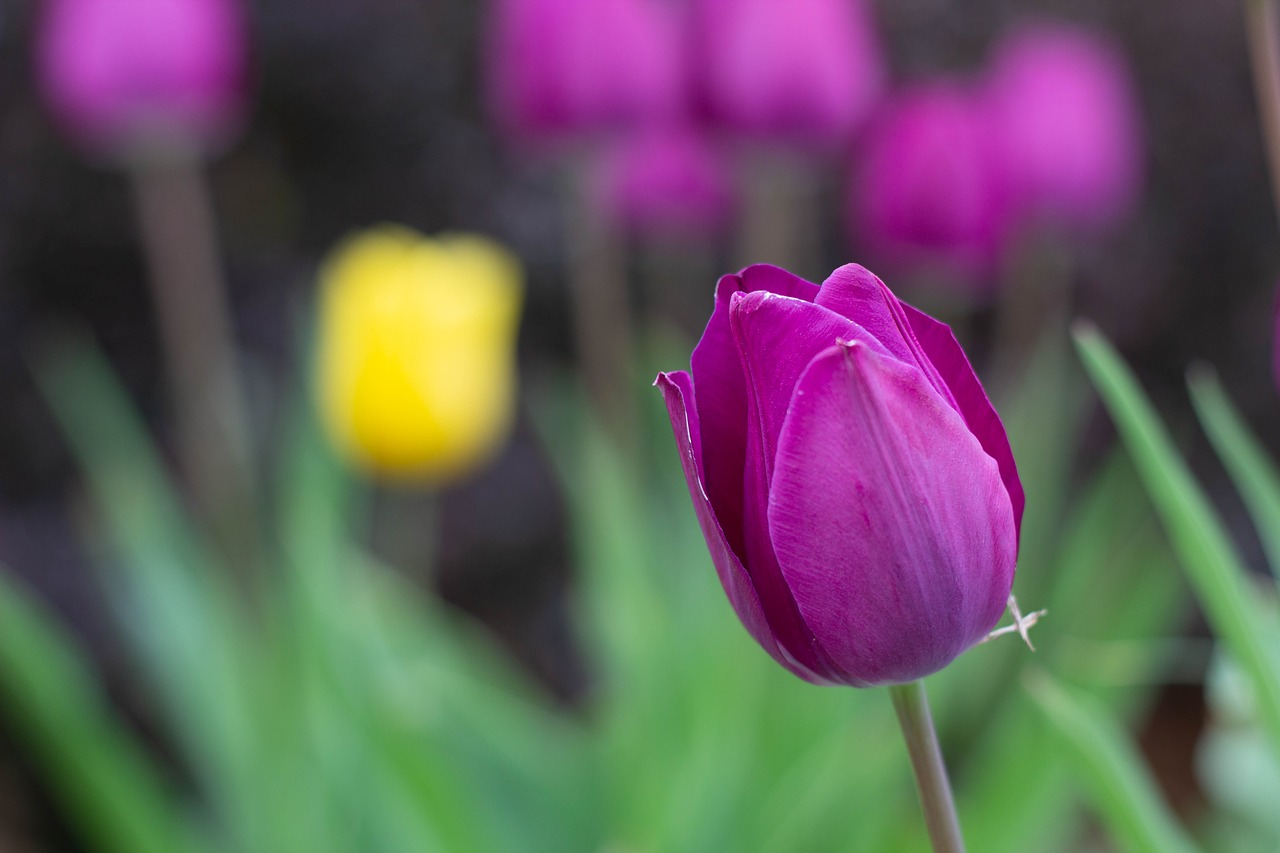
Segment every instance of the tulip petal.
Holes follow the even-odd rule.
[[[848,264],[837,269],[823,284],[814,302],[860,324],[887,348],[898,360],[918,368],[943,398],[959,411],[958,406],[946,384],[917,340],[901,303],[878,277],[860,265]]]
[[[747,407],[745,382],[737,347],[733,341],[730,323],[730,302],[733,294],[762,290],[811,302],[818,291],[817,286],[779,268],[767,265],[755,265],[745,268],[740,275],[725,275],[717,283],[714,312],[691,358],[691,370],[698,393],[695,402],[697,419],[703,426],[703,434],[711,437],[705,446],[701,446],[704,482],[711,503],[734,553],[744,559],[742,518],[743,496],[743,467],[746,453]]]
[[[1014,574],[1016,539],[1012,509],[995,461],[985,453],[958,413],[941,399],[919,371],[856,343],[833,347],[816,357],[799,382],[780,439],[769,505],[770,534],[784,575],[804,620],[830,655],[850,676],[850,683],[869,685],[906,682],[938,670],[992,629],[1003,611]]]
[[[754,264],[743,269],[738,275],[744,292],[766,291],[780,295],[811,302],[815,300],[820,291],[818,286],[782,268],[768,264]]]
[[[751,635],[774,659],[801,678],[817,683],[826,681],[781,651],[771,631],[752,580],[729,544],[703,486],[702,461],[699,456],[701,441],[698,417],[689,417],[688,401],[695,396],[690,375],[683,371],[659,374],[655,383],[660,388],[667,406],[687,483],[696,514],[719,578],[735,613]]]
[[[1019,532],[1025,504],[1025,493],[1018,474],[1012,450],[1004,427],[966,356],[949,326],[904,303],[902,307],[918,341],[948,387],[970,431],[976,436],[984,451],[996,461],[1014,511],[1015,527]]]
[[[859,340],[890,358],[890,354],[854,322],[812,303],[768,292],[732,295],[730,317],[732,333],[739,352],[747,390],[747,422],[743,488],[744,562],[759,593],[766,615],[780,644],[811,669],[841,678],[800,617],[770,541],[767,514],[770,485],[778,440],[795,386],[812,358],[839,340]]]

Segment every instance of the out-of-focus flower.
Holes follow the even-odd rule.
[[[622,128],[674,115],[682,105],[680,54],[674,13],[658,0],[493,0],[488,18],[485,47],[486,85],[490,109],[500,128],[525,141],[544,142]]]
[[[1093,228],[1109,225],[1131,208],[1140,188],[1143,170],[1141,121],[1133,83],[1120,52],[1101,36],[1064,24],[1039,22],[1024,25],[1012,31],[997,48],[991,63],[987,85],[1001,158],[1007,163],[1021,206],[1029,212],[1070,226]]]
[[[698,0],[694,12],[694,74],[703,105],[711,119],[731,131],[776,141],[833,147],[847,140],[869,113],[882,91],[886,76],[882,50],[868,9],[858,0]]]
[[[522,272],[516,259],[502,247],[482,237],[458,234],[429,239],[401,226],[383,226],[351,238],[335,249],[322,267],[318,335],[317,387],[323,420],[335,445],[351,460],[373,473],[398,479],[440,483],[462,476],[488,459],[508,435],[514,416],[516,385],[514,349],[522,290]]]
[[[237,0],[155,0],[146,3],[115,0],[47,0],[37,33],[36,56],[39,82],[49,109],[73,137],[97,155],[112,158],[135,156],[139,151],[207,149],[226,142],[242,118],[247,86],[248,35],[245,14]]]
[[[705,136],[686,126],[664,125],[619,142],[602,156],[594,170],[593,181],[598,206],[620,228],[638,233],[680,237],[705,237],[714,234],[726,225],[732,213],[735,197],[732,177],[724,160]]]
[[[978,289],[993,284],[1012,227],[1009,183],[993,138],[993,129],[980,97],[959,83],[941,80],[906,88],[879,115],[868,130],[848,196],[848,218],[854,242],[896,269],[929,269],[943,277]]]
[[[936,671],[981,639],[1001,616],[1012,584],[1024,498],[1013,457],[1002,424],[949,328],[896,299],[880,280],[860,266],[839,268],[820,288],[773,266],[754,266],[719,280],[713,316],[691,357],[691,371],[659,374],[692,500],[720,579],[739,618],[757,641],[784,667],[810,682],[867,686],[907,682]]]

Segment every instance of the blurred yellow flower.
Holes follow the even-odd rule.
[[[465,475],[492,456],[507,437],[513,424],[516,392],[515,341],[523,287],[521,266],[510,252],[484,237],[452,233],[429,239],[404,226],[384,225],[351,237],[332,252],[321,269],[317,377],[321,414],[332,442],[357,465],[379,476],[437,484]]]

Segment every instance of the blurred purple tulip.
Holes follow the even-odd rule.
[[[1004,164],[996,152],[992,126],[981,98],[959,83],[941,80],[905,88],[873,121],[866,134],[859,164],[853,171],[848,198],[848,218],[855,243],[888,265],[905,270],[928,269],[950,280],[979,289],[993,286],[1012,227],[1010,193]]]
[[[708,117],[730,131],[780,142],[832,147],[846,141],[870,112],[885,85],[886,74],[883,53],[869,10],[858,0],[695,0],[693,70]]]
[[[732,213],[734,202],[734,188],[728,166],[706,137],[688,126],[673,125],[659,127],[621,141],[601,158],[593,175],[599,208],[622,230],[676,237],[705,237],[713,235],[725,227]]]
[[[692,356],[692,369],[659,375],[693,503],[719,576],[735,611],[753,637],[785,668],[811,682],[867,686],[907,682],[939,670],[995,627],[1012,586],[1024,496],[1004,428],[949,328],[898,300],[877,277],[855,264],[840,268],[820,288],[778,268],[760,265],[720,279],[713,316]]]
[[[673,116],[683,107],[680,48],[674,11],[659,0],[493,0],[488,20],[485,49],[487,95],[491,113],[503,130],[526,142],[561,141],[567,137],[618,129]]]
[[[1002,157],[1008,164],[1021,207],[1028,212],[1067,225],[1089,229],[1110,225],[1133,206],[1143,177],[1142,125],[1133,83],[1120,51],[1100,36],[1067,24],[1039,22],[1022,25],[1003,38],[992,60],[987,84]]]
[[[242,119],[247,89],[248,36],[245,12],[237,0],[155,0],[146,3],[115,0],[48,0],[40,20],[35,51],[40,86],[49,109],[70,134],[90,150],[109,157],[127,156],[141,149],[206,149],[225,143]]]

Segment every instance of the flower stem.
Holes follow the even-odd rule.
[[[195,161],[178,160],[136,164],[130,172],[148,266],[176,421],[182,473],[193,492],[200,511],[221,543],[239,563],[250,556],[254,515],[248,428],[236,363],[229,312],[217,250],[212,211],[204,176]]]
[[[636,416],[634,402],[631,317],[626,275],[625,250],[618,236],[594,209],[583,177],[573,163],[565,166],[563,191],[567,217],[566,228],[570,300],[577,353],[590,402],[617,444],[628,453],[634,446]]]
[[[1275,0],[1244,0],[1243,5],[1259,117],[1262,128],[1272,186],[1273,200],[1280,211],[1280,49],[1277,6]]]
[[[923,682],[919,680],[908,683],[888,687],[908,749],[929,834],[935,853],[964,853],[964,844],[945,767],[933,725]]]

